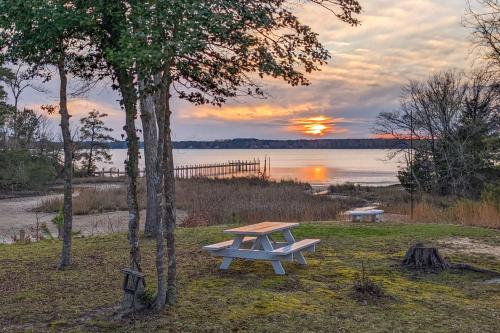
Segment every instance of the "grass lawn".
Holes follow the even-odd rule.
[[[219,258],[211,258],[200,246],[229,238],[220,232],[228,226],[177,229],[179,301],[175,307],[159,314],[151,313],[136,316],[135,320],[118,320],[111,315],[121,296],[122,275],[118,270],[127,265],[128,247],[126,236],[122,234],[74,240],[74,268],[63,272],[55,270],[61,244],[55,240],[30,244],[0,245],[0,331],[101,331],[247,332],[498,332],[500,319],[500,285],[480,283],[491,277],[484,274],[453,270],[438,274],[415,274],[401,269],[399,263],[409,245],[418,240],[429,242],[451,237],[468,237],[492,245],[500,246],[500,232],[484,228],[426,224],[353,224],[330,222],[301,225],[294,233],[297,238],[322,238],[316,253],[305,254],[309,265],[305,268],[285,262],[286,276],[275,276],[269,263],[235,261],[228,272],[218,271]],[[373,280],[382,286],[385,296],[365,301],[356,297],[352,291],[353,280],[360,271],[362,261]],[[500,261],[497,257],[456,252],[446,258],[455,263],[463,262],[487,269],[500,271]],[[147,289],[154,288],[154,240],[142,240],[143,268],[146,272]]]

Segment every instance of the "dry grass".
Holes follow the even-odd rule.
[[[95,187],[91,187],[75,190],[73,202],[73,213],[77,215],[82,215],[98,213],[121,210],[127,210],[126,193],[127,193],[125,185],[118,187],[103,188]],[[63,200],[62,197],[53,197],[43,198],[42,197],[40,206],[35,210],[43,212],[56,212],[60,210],[63,204]],[[143,186],[139,186],[139,204],[141,208],[145,208],[145,198]]]
[[[500,210],[499,206],[491,202],[464,200],[460,200],[447,207],[440,207],[430,202],[425,201],[417,202],[414,208],[414,220],[429,223],[451,223],[464,225],[488,227],[493,228],[500,229]],[[405,208],[405,213],[409,216],[410,208],[407,204]]]
[[[331,220],[336,218],[338,214],[357,203],[355,199],[332,200],[326,197],[312,196],[308,193],[311,187],[307,184],[288,181],[279,182],[264,180],[257,178],[234,178],[230,179],[196,179],[180,180],[176,182],[177,208],[187,211],[188,216],[203,217],[207,225],[212,225],[226,223],[250,223],[264,220],[287,221],[310,221]],[[126,187],[119,187],[102,189],[96,187],[80,189],[73,200],[74,214],[87,214],[118,210],[126,210]],[[41,201],[38,211],[51,212],[58,211],[62,205],[62,198],[52,198]],[[139,203],[141,208],[145,208],[146,199],[144,186],[142,183],[139,187]]]
[[[471,200],[459,199],[452,197],[428,196],[416,196],[414,207],[414,222],[429,223],[446,223],[475,226],[479,226],[500,229],[500,203],[490,200],[475,201]],[[378,187],[362,187],[347,184],[349,185],[343,185],[330,187],[330,192],[338,194],[352,196],[363,200],[367,203],[378,202],[387,213],[391,213],[409,216],[411,208],[410,201],[410,195],[400,186]]]
[[[249,223],[267,220],[280,221],[312,221],[331,220],[336,218],[338,214],[354,205],[354,200],[332,200],[326,197],[311,196],[308,192],[311,187],[307,184],[288,181],[277,182],[251,178],[236,178],[234,179],[192,179],[178,182],[177,191],[177,206],[181,209],[188,211],[188,213],[206,216],[209,224],[234,223]]]

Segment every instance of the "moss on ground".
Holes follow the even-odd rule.
[[[122,276],[119,269],[127,265],[128,247],[126,235],[120,234],[74,240],[74,264],[72,269],[62,272],[55,269],[61,245],[59,241],[45,241],[33,244],[0,245],[0,331],[96,331],[253,332],[497,332],[500,315],[500,285],[479,283],[488,277],[483,274],[453,270],[437,274],[417,274],[400,269],[399,263],[409,245],[418,240],[430,243],[449,237],[467,237],[494,245],[500,244],[500,232],[488,229],[450,225],[410,224],[354,224],[325,222],[302,225],[294,231],[297,238],[313,237],[322,238],[316,253],[306,254],[309,265],[305,268],[285,262],[286,276],[276,276],[268,263],[235,261],[228,272],[218,271],[219,259],[210,257],[200,249],[202,245],[225,239],[222,226],[177,230],[179,283],[179,300],[176,306],[159,314],[153,313],[139,315],[132,321],[118,320],[111,315],[121,296]],[[360,273],[362,261],[371,279],[383,287],[385,297],[362,303],[352,295],[353,279]],[[465,262],[490,270],[500,270],[500,260],[495,257],[454,253],[451,259],[456,262]],[[143,254],[143,267],[147,274],[147,289],[154,290],[154,241],[143,239],[141,243]]]

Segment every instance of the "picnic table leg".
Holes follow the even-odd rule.
[[[274,249],[267,235],[257,238],[260,239],[260,243],[266,252],[267,251],[272,252]],[[285,271],[280,261],[278,260],[272,260],[271,263],[276,274],[279,275],[285,275]]]
[[[290,245],[296,242],[296,241],[293,235],[290,230],[286,229],[288,230],[284,230],[283,233],[285,239],[289,245]],[[306,260],[301,251],[298,251],[292,254],[294,255],[292,256],[296,257],[298,263],[302,265],[306,265],[307,264]]]
[[[223,261],[221,265],[220,264],[220,269],[225,270],[227,270],[232,262],[233,258],[227,257],[223,257]]]
[[[258,250],[261,246],[260,241],[260,237],[257,237],[253,244],[252,243],[251,250]]]
[[[234,259],[231,257],[223,257],[223,261],[220,267],[220,269],[227,270]],[[234,240],[232,246],[231,244],[230,249],[238,249],[240,246],[243,240],[243,236],[237,235]]]
[[[279,275],[285,275],[286,273],[280,261],[276,260],[277,261],[271,261],[271,263],[276,274]]]

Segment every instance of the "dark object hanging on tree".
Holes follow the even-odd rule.
[[[447,261],[442,258],[437,249],[433,247],[426,247],[421,243],[416,243],[410,247],[406,253],[405,257],[403,261],[403,265],[411,269],[415,269],[429,271],[439,271],[447,269],[451,266]]]

